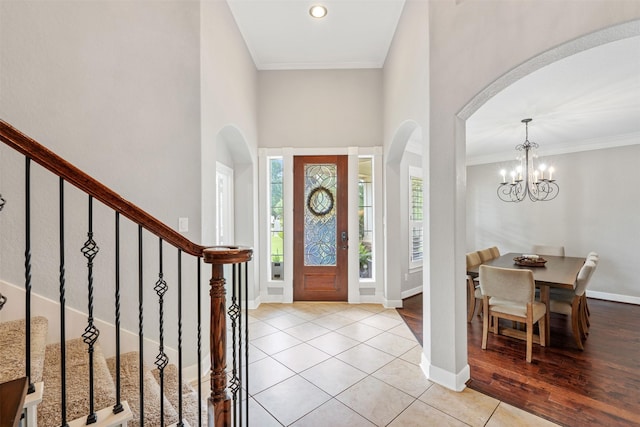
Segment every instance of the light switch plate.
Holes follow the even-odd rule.
[[[186,217],[180,217],[178,221],[178,231],[181,232],[188,232],[188,218]]]

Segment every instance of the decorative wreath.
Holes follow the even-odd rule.
[[[323,216],[329,213],[333,209],[334,205],[334,198],[331,192],[327,188],[320,186],[313,189],[309,194],[307,200],[307,207],[314,215],[319,216]],[[317,202],[320,197],[326,197],[329,202],[326,204],[321,204]]]

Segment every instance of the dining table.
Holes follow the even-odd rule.
[[[522,265],[516,264],[515,258],[523,257],[523,253],[507,253],[498,257],[468,268],[466,273],[473,278],[479,276],[479,265],[487,265],[497,267],[519,269],[527,269],[532,271],[536,287],[540,289],[540,301],[544,303],[546,307],[545,337],[547,345],[550,345],[550,309],[549,302],[550,288],[574,289],[577,275],[587,259],[580,257],[554,256],[546,255],[540,255],[546,262],[540,266]]]

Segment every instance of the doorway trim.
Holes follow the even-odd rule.
[[[358,244],[349,244],[348,255],[348,303],[382,303],[384,290],[383,243],[383,178],[382,146],[370,147],[274,148],[263,148],[258,150],[259,160],[259,229],[261,253],[268,254],[268,243],[269,206],[267,175],[269,170],[268,157],[283,157],[283,177],[284,181],[283,196],[285,203],[283,214],[284,247],[285,259],[283,272],[284,280],[274,281],[269,274],[269,256],[261,257],[259,266],[260,298],[261,302],[272,302],[293,303],[293,265],[292,260],[293,246],[293,163],[293,156],[348,155],[348,228],[351,236],[357,236],[358,224],[358,156],[371,156],[373,160],[374,173],[378,178],[374,185],[375,223],[375,244],[378,249],[375,267],[375,280],[360,281]]]

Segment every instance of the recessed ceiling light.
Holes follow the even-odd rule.
[[[309,9],[309,13],[312,17],[317,18],[322,18],[326,16],[327,14],[327,10],[325,6],[319,5],[314,5]]]

